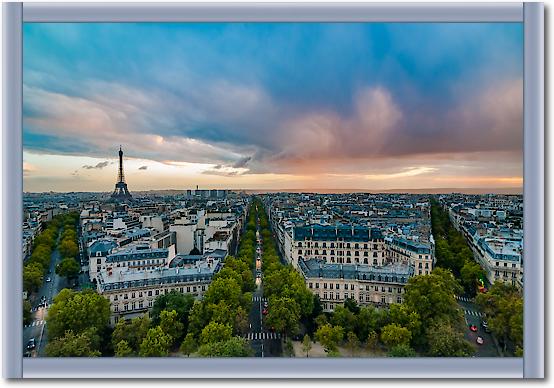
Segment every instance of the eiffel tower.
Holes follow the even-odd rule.
[[[115,185],[115,189],[110,198],[120,201],[131,200],[132,196],[128,190],[127,185],[125,181],[123,166],[123,152],[120,145],[119,156],[119,164],[118,177],[117,181]]]

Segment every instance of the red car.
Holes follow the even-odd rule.
[[[469,328],[472,332],[477,332],[478,330],[477,326],[475,325],[470,325]]]
[[[262,314],[265,315],[269,314],[268,313],[268,309],[266,308],[265,308],[262,310]]]

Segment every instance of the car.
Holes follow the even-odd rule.
[[[49,277],[47,277],[46,280],[46,282],[51,282],[51,278]]]
[[[469,328],[472,332],[477,332],[478,330],[477,326],[475,325],[470,325]]]
[[[478,336],[476,339],[476,343],[479,345],[483,345],[484,341],[482,337]]]
[[[35,338],[32,338],[28,341],[27,346],[27,350],[31,350],[35,349],[36,345],[35,340]]]
[[[264,308],[266,308],[267,310],[268,305],[268,301],[264,301],[263,304]]]
[[[262,314],[265,315],[269,314],[268,313],[268,309],[266,308],[265,308],[262,310]]]

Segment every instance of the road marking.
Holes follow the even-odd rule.
[[[254,302],[260,302],[258,301],[266,302],[267,300],[267,298],[258,296],[253,296],[252,299]]]
[[[482,317],[485,315],[482,313],[477,311],[469,310],[464,310],[465,312],[465,314],[475,316]]]
[[[254,333],[247,333],[244,337],[249,340],[265,340],[276,339],[280,339],[281,336],[280,333],[268,332],[258,332]]]

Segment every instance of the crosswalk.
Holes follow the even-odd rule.
[[[40,326],[46,323],[45,322],[44,320],[37,320],[39,321],[35,321],[28,325],[25,325],[26,329],[28,327]]]
[[[246,333],[248,334],[244,337],[249,340],[263,340],[278,339],[282,338],[280,333],[268,332],[261,332],[257,333]]]
[[[253,296],[252,299],[252,301],[256,302],[260,302],[260,301],[264,302],[268,301],[267,298],[258,296]]]
[[[474,302],[474,299],[472,298],[457,296],[456,295],[456,299],[460,301],[467,302]]]
[[[484,315],[483,313],[471,310],[464,310],[464,311],[466,315],[470,315],[474,316],[483,317]]]

